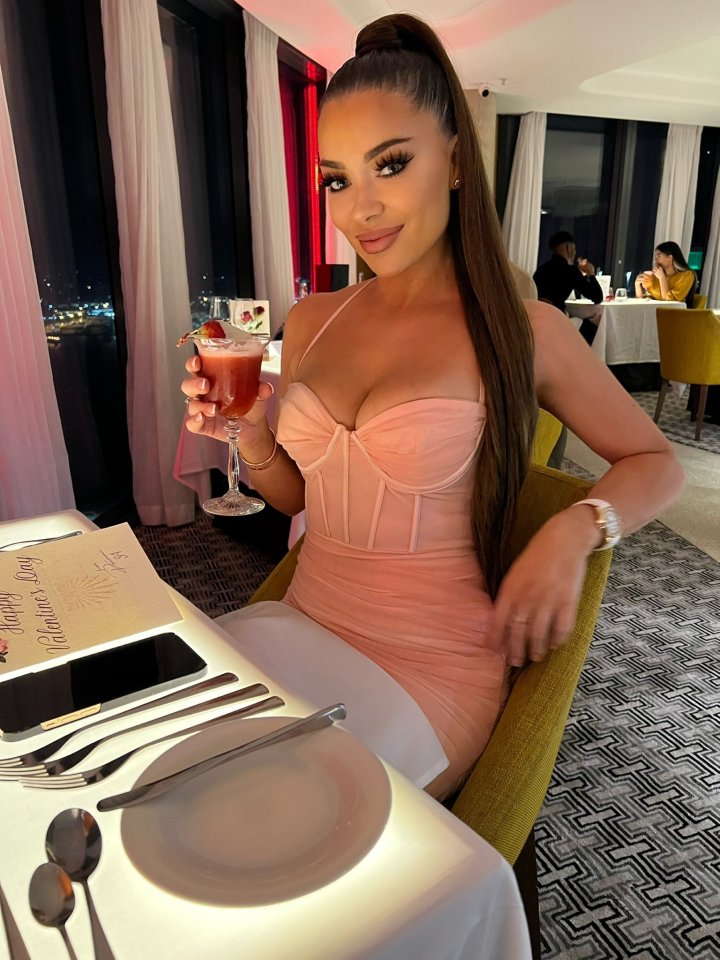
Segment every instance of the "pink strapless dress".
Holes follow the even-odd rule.
[[[474,466],[485,420],[484,403],[456,398],[419,399],[393,406],[353,431],[336,422],[314,392],[299,380],[290,386],[281,403],[277,438],[301,470],[306,482],[307,533],[285,601],[305,613],[377,663],[413,697],[433,725],[448,758],[450,767],[428,787],[437,797],[447,794],[462,778],[486,745],[506,693],[505,657],[484,645],[491,604],[473,548],[469,519]],[[320,330],[319,337],[339,311]]]

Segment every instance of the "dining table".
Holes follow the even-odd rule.
[[[629,298],[625,300],[603,301],[597,330],[591,348],[597,357],[609,366],[642,363],[659,363],[656,312],[658,306],[685,310],[686,304],[678,302],[659,302],[645,299]],[[589,311],[593,312],[598,308],[589,299],[566,300],[566,311],[578,328]]]
[[[80,807],[94,814],[102,832],[102,855],[88,886],[114,960],[184,960],[246,958],[262,960],[525,960],[531,955],[524,912],[512,868],[486,841],[351,731],[352,702],[348,700],[348,720],[233,761],[153,800],[120,810],[98,812],[99,800],[131,788],[141,779],[165,773],[313,711],[318,704],[293,682],[293,673],[253,656],[252,620],[247,643],[238,645],[222,626],[164,583],[177,607],[178,620],[167,626],[205,659],[208,676],[232,670],[241,685],[262,683],[285,703],[267,714],[225,723],[145,749],[102,783],[51,790],[30,789],[17,782],[1,782],[0,885],[13,920],[10,952],[0,921],[0,960],[60,960],[68,955],[59,932],[36,922],[29,907],[28,888],[34,869],[46,860],[45,835],[49,824],[61,810]],[[70,510],[0,523],[0,547],[20,541],[96,531],[95,525],[78,511]],[[76,906],[66,925],[78,960],[94,957],[89,910],[76,883]],[[55,730],[12,742],[0,738],[0,762],[41,746]],[[100,746],[93,764],[147,740],[147,732],[127,733],[114,747]],[[324,670],[326,659],[321,644],[307,653],[309,672]],[[109,710],[105,733],[127,728],[128,722]],[[93,717],[72,721],[80,745],[91,737],[81,730]],[[112,641],[119,648],[155,631],[150,630]],[[188,721],[168,720],[162,732],[180,730]],[[345,691],[340,683],[332,698],[341,703]],[[172,708],[156,707],[159,716]]]

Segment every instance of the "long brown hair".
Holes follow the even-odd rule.
[[[322,102],[360,90],[375,89],[404,95],[418,108],[433,111],[447,137],[458,136],[457,148],[461,185],[452,193],[448,233],[451,240],[457,279],[484,386],[487,418],[477,462],[471,509],[474,544],[490,595],[495,596],[508,564],[508,542],[514,522],[518,497],[527,470],[537,414],[533,369],[533,342],[529,321],[514,286],[502,241],[499,224],[486,179],[475,126],[457,74],[438,37],[426,23],[410,15],[396,14],[378,19],[362,29],[357,38],[355,55],[334,74]]]

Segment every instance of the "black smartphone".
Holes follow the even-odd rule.
[[[187,643],[174,633],[162,633],[106,650],[82,656],[67,662],[0,681],[0,735],[3,740],[16,740],[59,726],[71,720],[97,713],[103,708],[119,706],[161,688],[171,687],[184,680],[199,678],[206,670],[207,664]]]

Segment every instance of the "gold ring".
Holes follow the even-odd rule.
[[[185,398],[184,402],[187,408],[189,405],[191,401],[191,398],[187,397],[188,398]]]

